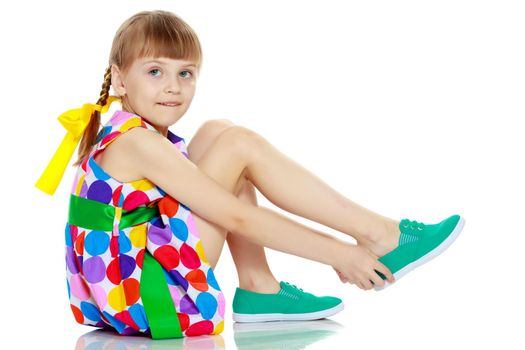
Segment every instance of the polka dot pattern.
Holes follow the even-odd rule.
[[[189,208],[172,197],[147,179],[130,182],[121,182],[111,177],[94,161],[94,157],[105,149],[122,134],[135,127],[141,127],[151,130],[156,129],[144,119],[128,112],[117,111],[97,136],[96,144],[77,169],[70,194],[107,206],[107,213],[114,213],[112,230],[104,231],[67,224],[65,228],[65,259],[68,295],[73,316],[78,323],[97,327],[112,328],[122,335],[128,335],[140,333],[151,336],[147,314],[140,295],[141,277],[146,248],[162,266],[168,290],[176,310],[183,336],[192,336],[221,333],[224,328],[225,300],[211,267],[206,259],[199,232]],[[159,214],[148,221],[129,227],[120,227],[120,218],[141,207],[156,207]],[[168,130],[168,139],[185,157],[189,159],[184,139]]]

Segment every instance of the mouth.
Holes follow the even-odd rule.
[[[183,103],[179,102],[159,102],[161,103],[157,103],[160,105],[170,107],[174,107],[179,106]]]

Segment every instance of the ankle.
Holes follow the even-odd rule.
[[[369,248],[373,252],[380,257],[384,255],[392,250],[397,246],[399,241],[400,233],[399,225],[400,221],[385,218],[385,219],[381,221],[376,229],[366,237],[367,238],[359,243]]]
[[[257,272],[249,276],[244,276],[239,278],[239,288],[257,293],[272,294],[279,292],[280,288],[280,284],[271,273],[267,274],[263,274],[259,272]]]

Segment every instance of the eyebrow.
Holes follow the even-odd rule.
[[[152,63],[164,64],[167,63],[162,61],[156,60],[150,60],[143,63],[143,66]],[[183,67],[188,67],[192,66],[196,68],[197,67],[196,64],[192,63],[187,63],[189,64],[184,64]]]

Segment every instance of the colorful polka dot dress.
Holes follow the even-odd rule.
[[[120,182],[108,175],[93,159],[122,134],[133,128],[138,127],[155,130],[144,118],[124,111],[117,111],[99,133],[89,156],[79,165],[71,191],[68,221],[65,231],[66,249],[66,268],[68,292],[72,312],[78,323],[98,327],[114,329],[121,335],[143,334],[156,338],[171,338],[221,333],[224,328],[225,300],[211,267],[206,259],[198,231],[189,208],[167,194],[147,179],[130,182]],[[168,139],[188,158],[184,139],[168,131]]]

